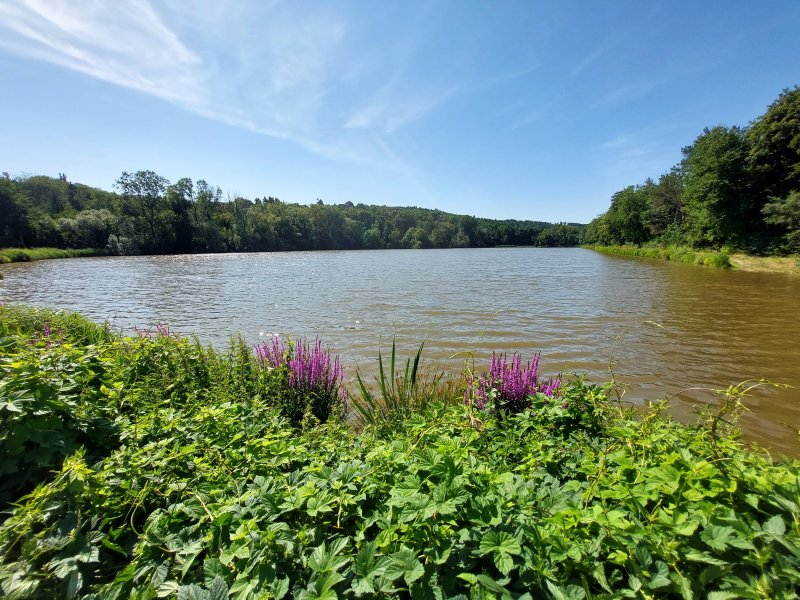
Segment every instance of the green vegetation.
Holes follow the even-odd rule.
[[[237,339],[222,353],[170,335],[165,328],[139,338],[124,338],[73,315],[0,306],[0,451],[4,501],[14,500],[0,529],[0,590],[8,598],[334,598],[338,597],[495,598],[795,598],[800,590],[800,463],[774,460],[742,445],[730,424],[744,390],[732,387],[696,426],[673,422],[659,403],[643,416],[610,400],[611,388],[573,379],[529,396],[522,405],[502,399],[536,384],[535,360],[522,370],[519,358],[494,357],[490,374],[470,373],[472,392],[464,396],[443,388],[400,418],[389,408],[371,413],[374,419],[357,432],[339,417],[335,402],[327,416],[313,411],[331,376],[322,377],[322,388],[286,373],[299,373],[297,343],[253,353]],[[417,358],[407,368],[384,374],[380,392],[370,392],[373,404],[420,387]],[[305,419],[289,421],[300,389],[309,395]],[[309,347],[305,364],[327,364],[326,359]],[[526,375],[508,386],[491,375]]]
[[[311,206],[284,203],[273,197],[250,199],[238,197],[224,201],[222,191],[202,180],[181,179],[173,184],[152,171],[123,172],[116,184],[118,194],[67,181],[63,174],[56,178],[37,176],[18,178],[0,177],[0,246],[54,246],[65,249],[86,248],[107,248],[113,255],[302,250],[487,247],[501,245],[574,246],[578,244],[581,225],[509,220],[499,221],[424,209],[344,204],[328,205],[319,200]]]
[[[24,249],[26,248],[10,248],[0,249],[0,263],[24,262],[47,259],[83,257],[94,256],[100,256],[109,254],[108,249],[95,249],[91,248],[79,249],[39,248]]]
[[[724,250],[719,252],[694,250],[685,246],[646,246],[642,247],[632,246],[609,246],[593,245],[587,247],[598,252],[617,255],[664,259],[670,261],[679,262],[724,268],[731,268],[730,256]]]
[[[783,92],[768,108],[767,112],[745,128],[718,126],[705,129],[693,144],[683,149],[683,160],[656,182],[649,178],[641,185],[629,186],[613,195],[610,208],[587,226],[582,235],[583,244],[608,246],[654,244],[665,246],[687,245],[695,249],[719,249],[725,247],[752,254],[783,254],[800,253],[800,86]]]

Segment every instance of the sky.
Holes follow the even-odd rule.
[[[705,127],[719,124],[744,126],[762,114],[783,89],[800,85],[800,3],[796,0],[744,1],[536,0],[367,2],[282,0],[0,0],[0,169],[14,176],[67,174],[68,179],[110,190],[123,171],[152,170],[172,181],[189,176],[221,187],[229,197],[278,197],[286,202],[360,203],[426,207],[482,217],[587,222],[607,209],[613,192],[667,172]]]

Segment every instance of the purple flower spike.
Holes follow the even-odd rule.
[[[330,352],[323,348],[321,340],[316,339],[313,346],[306,345],[299,339],[293,344],[289,345],[280,338],[276,337],[270,342],[266,342],[255,347],[255,354],[262,366],[273,369],[286,367],[288,371],[288,386],[305,395],[311,395],[321,398],[338,399],[346,407],[348,400],[348,394],[343,384],[344,374],[338,356],[332,362]]]
[[[479,409],[483,409],[494,399],[499,406],[517,412],[530,406],[529,397],[539,393],[552,397],[560,385],[560,378],[540,382],[538,376],[538,369],[540,354],[536,353],[532,359],[523,367],[521,361],[521,356],[514,353],[509,361],[506,355],[493,353],[488,376],[477,377],[470,375],[467,382],[467,388],[464,398],[466,404],[472,398]]]

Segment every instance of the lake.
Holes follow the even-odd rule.
[[[726,271],[663,261],[609,256],[582,249],[495,248],[479,249],[271,253],[70,259],[1,265],[0,301],[76,310],[97,321],[107,320],[126,333],[164,321],[178,334],[197,334],[202,341],[222,347],[237,331],[253,344],[277,334],[321,339],[348,365],[348,374],[375,372],[378,347],[388,352],[394,335],[403,357],[411,355],[424,339],[423,365],[454,373],[462,371],[467,358],[481,371],[493,351],[522,353],[525,360],[541,350],[543,374],[584,373],[596,381],[615,380],[629,386],[622,400],[637,403],[678,394],[671,402],[680,418],[690,419],[695,408],[718,399],[709,391],[752,379],[765,378],[794,388],[759,387],[744,401],[750,412],[741,419],[745,435],[775,451],[800,456],[800,278],[778,274]]]

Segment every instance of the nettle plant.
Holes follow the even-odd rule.
[[[347,409],[348,393],[343,383],[343,371],[338,356],[332,359],[330,351],[323,348],[321,340],[316,339],[313,346],[303,343],[301,339],[287,341],[277,337],[270,342],[266,342],[255,347],[256,359],[262,368],[276,371],[283,379],[282,396],[279,400],[283,413],[295,426],[310,417],[322,423],[334,416],[342,416]]]
[[[464,403],[482,410],[496,409],[503,412],[516,413],[532,407],[533,398],[542,395],[548,398],[553,397],[561,383],[560,377],[544,380],[540,379],[538,370],[540,355],[538,352],[523,368],[521,355],[514,353],[509,361],[506,354],[493,353],[489,372],[478,375],[467,372],[467,386],[464,395]]]

